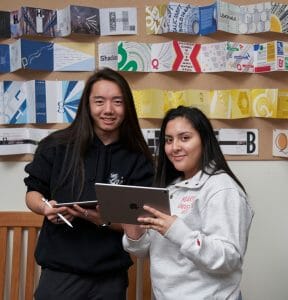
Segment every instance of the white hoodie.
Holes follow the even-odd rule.
[[[179,299],[183,300],[226,299],[233,300],[238,298],[240,291],[240,284],[242,273],[243,258],[246,250],[250,226],[254,214],[245,194],[233,179],[225,173],[210,176],[199,171],[192,179],[177,182],[169,187],[171,214],[179,216],[164,236],[153,230],[149,230],[138,240],[131,240],[124,234],[123,241],[124,249],[140,257],[150,254],[150,267],[153,292],[157,300],[172,300]]]

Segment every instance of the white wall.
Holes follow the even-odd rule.
[[[255,215],[251,229],[242,282],[243,292],[243,300],[287,300],[288,298],[288,208],[288,161],[260,162],[244,162],[234,162],[230,164],[233,169],[247,188],[253,206],[255,210]]]
[[[288,273],[288,200],[287,192],[288,178],[288,161],[238,161],[229,163],[233,170],[245,186],[250,197],[251,202],[256,212],[252,225],[247,253],[246,255],[242,285],[243,300],[288,300],[288,283],[287,279]],[[26,189],[23,182],[25,176],[24,167],[27,163],[19,162],[0,162],[0,192],[1,190],[0,210],[27,210],[24,199]]]
[[[28,210],[25,204],[25,196],[26,188],[24,184],[23,179],[26,175],[24,168],[27,162],[0,162],[0,210],[3,211],[3,210],[16,211]]]

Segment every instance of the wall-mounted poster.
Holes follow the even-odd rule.
[[[274,129],[273,132],[273,139],[272,148],[273,156],[280,157],[284,157],[288,158],[288,128],[287,130],[281,129]]]

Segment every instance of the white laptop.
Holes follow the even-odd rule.
[[[148,216],[149,214],[147,211],[143,210],[143,205],[145,204],[165,213],[170,215],[169,193],[168,189],[164,188],[148,187],[139,186],[121,185],[99,183],[95,183],[96,195],[99,205],[101,216],[104,222],[135,224],[139,224],[136,219],[140,216]]]

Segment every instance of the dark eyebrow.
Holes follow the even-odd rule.
[[[96,99],[104,99],[104,97],[99,95],[93,95],[95,96],[91,96],[91,98]]]
[[[100,95],[93,95],[95,96],[91,96],[91,98],[96,99],[106,99],[106,98]],[[123,101],[124,97],[119,95],[120,96],[116,96],[112,97],[112,100],[118,99],[122,99]]]
[[[181,136],[185,134],[193,134],[193,132],[187,131],[183,132],[179,132],[181,133],[177,134],[177,136]],[[171,135],[169,135],[165,134],[165,139],[167,137],[171,137]]]

